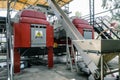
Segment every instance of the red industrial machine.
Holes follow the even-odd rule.
[[[13,28],[14,26],[14,71],[15,73],[20,72],[20,58],[21,54],[23,56],[29,56],[42,55],[44,53],[48,54],[48,67],[51,68],[53,67],[53,49],[54,39],[54,35],[53,28],[46,19],[46,17],[44,13],[33,10],[22,10],[24,11],[20,11],[22,12],[17,16],[19,20],[16,23],[15,21]]]
[[[94,31],[93,27],[89,25],[89,23],[85,20],[78,18],[74,18],[72,21],[72,22],[75,26],[85,39],[94,39]],[[57,48],[54,49],[55,53],[61,53],[66,51],[66,34],[65,30],[61,27],[59,27],[63,29],[59,29],[59,28],[55,30],[54,29],[55,34],[55,38],[54,36],[55,39],[55,41],[58,45],[57,44]],[[71,42],[70,38],[68,38],[68,39],[68,43],[70,46]]]
[[[76,19],[72,19],[74,20],[72,21],[75,26],[85,39],[94,39],[94,30],[92,26],[90,26],[88,22],[84,20],[79,18],[74,18]]]

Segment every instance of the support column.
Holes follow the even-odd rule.
[[[19,73],[20,71],[20,55],[16,48],[14,50],[14,73]]]
[[[118,59],[119,64],[118,62],[119,66],[119,80],[120,80],[120,53],[118,54],[119,56],[119,61]]]
[[[104,80],[104,69],[103,65],[104,67],[103,62],[103,54],[101,54],[101,65],[100,63],[101,67],[101,80]]]
[[[14,64],[13,52],[12,39],[12,32],[11,27],[12,29],[11,24],[10,13],[11,9],[10,11],[10,6],[12,2],[12,0],[7,0],[7,5],[6,3],[7,7],[7,13],[6,17],[7,15],[6,20],[6,34],[7,48],[7,68],[8,72],[7,77],[8,75],[7,79],[10,80],[14,80],[14,79],[13,72],[14,74],[13,69],[13,62]]]
[[[48,47],[48,68],[53,68],[53,47]]]
[[[94,8],[94,0],[89,0],[89,4],[90,16],[90,25],[94,27],[94,12],[95,14],[94,10],[95,6]]]

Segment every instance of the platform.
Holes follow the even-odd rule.
[[[81,47],[83,49],[81,50],[94,52],[103,53],[109,53],[120,52],[120,46],[119,42],[120,44],[120,40],[73,40],[73,44],[74,44]]]

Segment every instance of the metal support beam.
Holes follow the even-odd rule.
[[[19,73],[20,71],[20,54],[16,48],[14,48],[14,73]]]
[[[118,60],[119,64],[118,62],[119,66],[118,64],[119,68],[118,66],[119,70],[119,80],[120,80],[120,53],[118,54],[119,56]]]
[[[104,67],[103,62],[103,54],[101,54],[101,65],[100,63],[101,69],[101,80],[104,80],[104,69],[103,65]]]
[[[89,4],[90,16],[90,25],[94,27],[94,0],[89,0]]]
[[[8,80],[14,80],[13,77],[13,65],[14,61],[13,54],[12,39],[12,37],[11,30],[12,32],[11,28],[10,15],[10,5],[12,1],[11,0],[7,0],[7,12],[6,25],[6,34],[7,40],[6,38],[7,42],[7,60],[8,74]]]
[[[74,60],[73,60],[75,64],[76,71],[78,72],[78,68],[77,59],[75,59],[79,56],[76,54],[75,48],[74,50],[74,46],[71,42],[72,50],[72,52]]]
[[[53,47],[48,47],[48,68],[53,68]]]

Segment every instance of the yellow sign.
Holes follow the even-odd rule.
[[[35,34],[36,39],[37,38],[41,38],[43,35],[42,31],[36,31]]]

